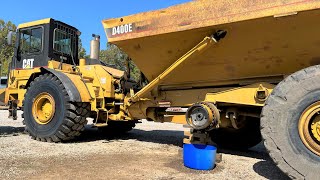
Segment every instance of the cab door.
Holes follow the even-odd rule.
[[[44,27],[42,26],[38,26],[34,27],[26,28],[19,30],[19,45],[17,51],[17,59],[15,66],[16,69],[31,69],[35,67],[46,66],[47,64],[46,59],[44,56]]]

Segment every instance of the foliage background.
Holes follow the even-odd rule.
[[[15,31],[16,29],[16,25],[15,25],[10,21],[6,22],[0,19],[0,60],[1,68],[2,72],[1,72],[0,76],[5,75],[7,74],[8,70],[8,65],[11,60],[12,57],[14,52],[14,48],[11,46],[7,46],[6,43],[6,37],[9,31]]]

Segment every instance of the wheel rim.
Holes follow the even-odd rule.
[[[48,93],[44,92],[36,96],[33,103],[32,110],[33,116],[37,123],[42,125],[47,124],[51,121],[55,112],[55,102],[52,96]]]
[[[299,121],[299,127],[298,125],[299,130],[299,134],[302,141],[307,148],[314,153],[319,156],[320,156],[320,102],[316,102],[308,107],[302,114]]]

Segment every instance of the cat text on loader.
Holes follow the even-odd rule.
[[[109,42],[116,45],[128,54],[150,83],[139,91],[135,93],[131,93],[125,102],[128,113],[134,119],[146,118],[154,121],[187,123],[192,129],[191,133],[185,134],[190,137],[184,142],[199,143],[214,143],[220,147],[247,148],[254,146],[262,140],[261,133],[268,152],[279,168],[292,178],[303,179],[319,179],[320,159],[320,91],[320,53],[320,25],[319,21],[320,13],[320,0],[275,0],[271,1],[263,0],[198,0],[165,9],[123,17],[104,20],[103,24]]]

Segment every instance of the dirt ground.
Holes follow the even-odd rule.
[[[21,118],[16,121],[7,119],[8,111],[0,111],[0,179],[7,179],[87,179],[287,179],[287,177],[276,167],[268,156],[264,147],[260,145],[247,151],[241,151],[219,150],[223,153],[222,162],[218,164],[214,170],[208,171],[198,171],[189,169],[183,166],[182,155],[182,147],[183,129],[182,125],[166,123],[156,123],[144,121],[133,130],[126,134],[116,136],[102,133],[88,125],[84,133],[74,141],[67,143],[44,143],[33,140],[25,133]]]

